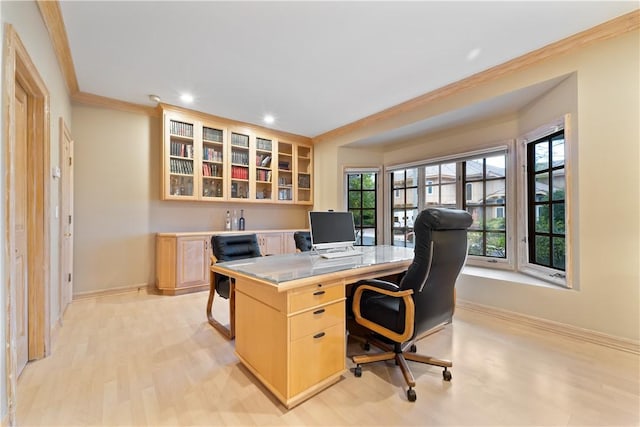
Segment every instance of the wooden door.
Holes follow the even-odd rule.
[[[64,120],[60,117],[61,169],[61,206],[60,227],[61,239],[60,262],[60,291],[59,295],[60,307],[60,320],[61,320],[68,304],[72,301],[73,287],[73,208],[74,204],[73,195],[74,182],[73,157],[73,141]]]
[[[27,129],[28,125],[27,108],[27,95],[23,88],[16,81],[15,100],[15,131],[16,135],[15,154],[15,235],[16,242],[15,246],[14,261],[16,269],[15,295],[16,307],[16,326],[17,374],[20,374],[28,361],[29,347],[28,285],[29,281],[28,272],[28,231],[27,227],[28,215],[28,195],[29,191],[28,180],[28,168]]]

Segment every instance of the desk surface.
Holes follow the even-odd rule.
[[[241,275],[260,280],[261,282],[284,288],[289,288],[288,284],[302,280],[335,273],[348,273],[354,270],[361,271],[373,266],[377,270],[383,270],[387,267],[392,268],[399,264],[405,265],[413,259],[414,253],[413,249],[393,246],[379,245],[380,246],[362,247],[362,254],[343,258],[327,259],[311,252],[270,256],[216,263],[212,267],[213,271],[234,276]]]

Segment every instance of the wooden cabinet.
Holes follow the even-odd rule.
[[[156,244],[156,264],[157,286],[162,293],[172,295],[207,289],[209,285],[210,249],[210,235],[196,235],[179,237],[173,236],[158,236]]]
[[[169,295],[200,291],[209,288],[211,255],[211,237],[216,234],[256,233],[262,255],[272,255],[296,252],[295,243],[293,239],[293,231],[287,230],[259,231],[206,232],[198,233],[159,233],[156,237],[156,286],[161,293]]]
[[[264,287],[238,278],[236,285],[236,353],[243,363],[252,371],[260,374],[261,381],[289,408],[295,406],[332,382],[337,381],[346,368],[345,363],[346,350],[345,337],[345,300],[344,285],[341,281],[327,284],[320,283],[279,293],[276,287]]]
[[[273,135],[266,130],[243,126],[229,125],[206,119],[204,115],[191,115],[163,107],[163,139],[162,200],[232,201],[237,202],[312,204],[312,143],[293,142],[279,139],[275,130]]]

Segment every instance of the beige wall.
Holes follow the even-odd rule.
[[[566,113],[570,113],[577,146],[572,158],[577,161],[572,171],[573,208],[572,227],[577,239],[572,249],[577,256],[576,289],[567,290],[464,275],[458,283],[458,294],[461,299],[563,323],[637,341],[640,337],[640,272],[638,268],[640,232],[640,178],[639,174],[640,108],[640,53],[639,32],[635,31],[611,40],[600,42],[467,90],[436,105],[431,105],[414,114],[379,123],[375,130],[365,129],[320,144],[316,149],[316,165],[338,164],[339,147],[373,132],[377,132],[423,118],[468,105],[563,75],[572,75],[556,88],[515,115],[497,118],[395,146],[384,153],[383,164],[388,165],[451,154],[514,138]],[[330,203],[342,196],[317,190],[317,204]]]
[[[80,105],[73,105],[73,114],[75,149],[75,230],[74,295],[97,291],[155,283],[155,232],[223,230],[226,209],[244,209],[248,229],[307,228],[307,207],[211,202],[193,202],[161,201],[161,168],[162,126],[160,118],[138,114]]]
[[[22,41],[30,57],[47,88],[50,96],[50,161],[51,167],[59,166],[59,118],[63,117],[70,127],[71,119],[71,107],[65,81],[59,68],[58,63],[36,3],[31,1],[17,2],[4,2],[0,3],[0,16],[2,24],[2,44],[4,48],[4,33],[6,24],[12,25]],[[59,201],[59,180],[51,179],[51,175],[48,171],[46,175],[50,202],[49,206],[50,218],[50,265],[47,266],[50,273],[50,287],[48,291],[50,299],[50,325],[55,328],[59,319],[59,250],[58,246],[59,234],[59,221],[55,214]],[[0,358],[0,389],[2,399],[0,413],[0,420],[6,416],[5,365],[5,352],[1,351]],[[3,193],[5,186],[5,163],[6,143],[3,136],[0,152],[0,174]],[[0,262],[0,275],[3,284],[0,288],[0,306],[5,307],[7,273]],[[5,236],[5,215],[4,196],[0,204],[0,235]],[[0,128],[3,129],[6,113],[3,109],[0,115]],[[0,252],[4,255],[6,242],[4,236],[0,241]],[[1,327],[0,342],[5,343],[5,328]],[[4,72],[4,62],[0,69]]]

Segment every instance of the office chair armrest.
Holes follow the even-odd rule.
[[[399,291],[399,286],[396,284],[385,280],[375,279],[370,279],[368,280],[362,280],[354,284],[355,289],[356,288],[363,285],[369,285],[374,287],[378,289],[383,289],[389,291],[395,292]]]
[[[387,338],[399,343],[405,342],[411,338],[414,328],[415,305],[411,296],[413,293],[413,289],[401,290],[392,290],[384,289],[364,283],[357,287],[354,293],[352,306],[355,318],[357,323]],[[372,291],[376,293],[402,299],[405,305],[405,310],[404,329],[402,333],[398,333],[382,326],[362,317],[360,310],[360,302],[364,291]],[[392,285],[396,288],[398,287],[388,282],[376,281]]]

